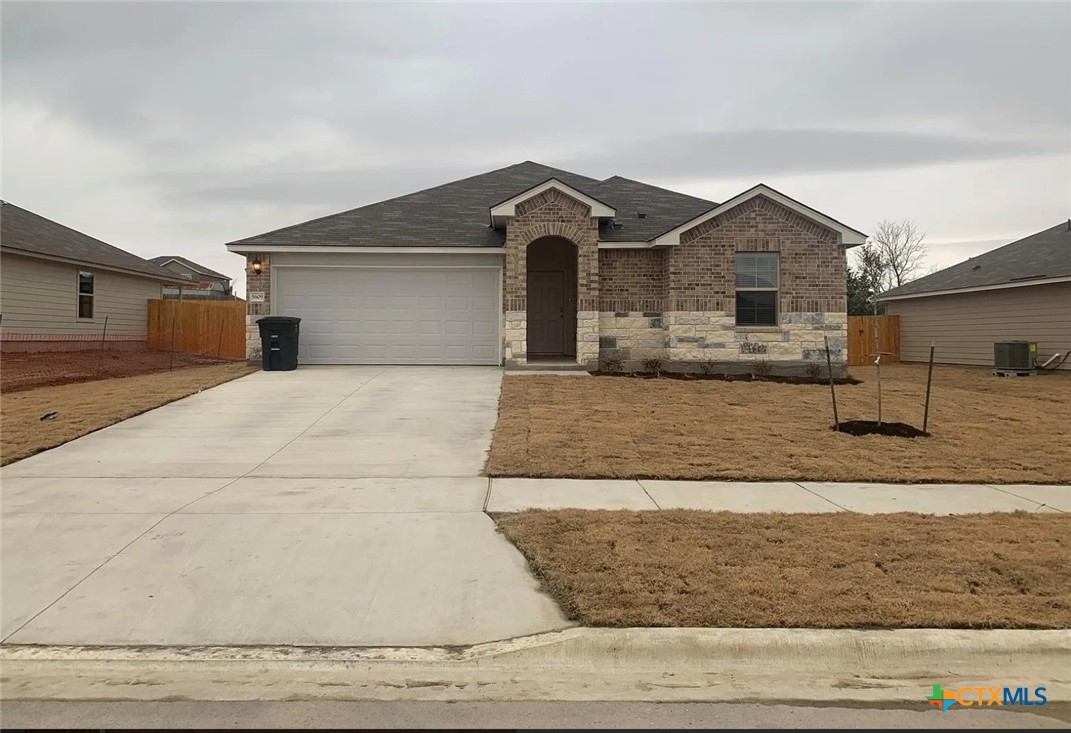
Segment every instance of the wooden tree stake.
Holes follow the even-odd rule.
[[[835,392],[834,380],[832,372],[831,356],[828,343],[828,336],[824,336],[827,360],[827,364],[833,411],[835,430],[839,431],[839,422],[836,399]]]
[[[923,432],[927,432],[928,416],[930,401],[932,378],[934,360],[935,342],[931,341],[929,360],[928,373],[924,409]]]

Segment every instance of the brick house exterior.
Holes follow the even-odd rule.
[[[657,357],[692,370],[712,363],[723,370],[730,364],[764,360],[785,367],[806,367],[806,362],[825,359],[825,340],[827,336],[833,361],[843,363],[846,356],[846,250],[837,241],[835,233],[770,200],[758,196],[683,233],[678,246],[661,251],[609,250],[601,253],[600,264],[610,277],[600,309],[601,354],[633,361]],[[778,324],[773,326],[737,326],[735,316],[734,259],[737,252],[775,252],[779,257]]]
[[[227,245],[248,259],[248,275],[249,303],[250,354],[258,347],[255,320],[272,313],[310,317],[321,334],[309,349],[319,363],[388,363],[499,363],[515,369],[568,361],[589,370],[608,363],[632,370],[655,358],[667,369],[735,372],[753,369],[758,361],[773,373],[799,373],[826,359],[826,338],[835,367],[843,371],[846,343],[846,248],[864,242],[866,236],[762,184],[719,204],[616,177],[601,182],[532,163],[523,164]],[[357,273],[367,267],[397,280],[393,289],[378,295],[375,276],[325,274],[321,293],[314,269],[299,278],[282,268],[329,267],[334,262]],[[491,297],[498,300],[497,324],[492,325],[487,309]],[[273,289],[281,289],[286,314],[273,304]],[[470,293],[463,288],[470,264],[474,284]],[[478,270],[492,270],[500,274],[499,285]],[[392,231],[380,222],[389,219],[401,231]],[[273,273],[273,262],[283,274],[281,282]]]

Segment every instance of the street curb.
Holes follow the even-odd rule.
[[[573,629],[460,648],[252,647],[72,647],[13,645],[0,647],[4,676],[0,696],[6,700],[250,700],[563,701],[848,702],[923,703],[935,683],[954,687],[1043,686],[1053,702],[1071,698],[1071,631],[720,629]]]

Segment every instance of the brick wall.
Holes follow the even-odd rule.
[[[643,358],[657,356],[683,370],[747,371],[757,362],[769,362],[780,373],[806,373],[809,362],[825,361],[824,338],[829,337],[831,357],[838,372],[843,371],[846,343],[846,255],[835,233],[766,198],[757,197],[682,234],[680,245],[662,250],[605,250],[600,253],[601,318],[601,357],[623,359],[630,368],[638,368]],[[744,251],[778,252],[779,258],[779,326],[744,329],[735,325],[735,254]]]
[[[271,265],[271,255],[266,253],[247,254],[247,265],[246,269],[247,281],[246,291],[247,295],[247,314],[251,316],[261,316],[270,315],[271,291],[270,279]],[[265,302],[261,303],[249,302],[249,292],[265,292]],[[262,263],[262,271],[256,274],[252,269],[252,264],[255,260]]]
[[[780,313],[822,312],[846,312],[846,258],[844,248],[838,244],[835,233],[764,197],[756,197],[682,234],[680,245],[670,248],[667,255],[667,311],[720,311],[735,314],[735,293],[734,289],[735,253],[742,251],[767,251],[779,253],[780,265]]]
[[[599,251],[599,310],[603,312],[634,312],[663,311],[666,281],[665,272],[666,251],[662,249],[605,249]]]

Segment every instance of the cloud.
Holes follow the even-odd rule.
[[[1005,234],[1004,220],[1046,216],[1063,207],[1069,193],[1051,181],[1070,178],[1071,76],[1066,40],[1071,33],[1071,5],[1064,3],[795,3],[481,3],[2,3],[0,13],[4,119],[4,190],[13,201],[141,253],[184,253],[216,269],[227,268],[223,242],[531,158],[598,177],[616,174],[672,185],[716,201],[762,178],[838,216],[866,228],[880,202],[880,215],[926,213],[930,232],[948,239],[983,239]],[[978,203],[982,182],[990,200],[1003,202],[1010,211]],[[967,169],[985,172],[989,179],[966,178]]]
[[[805,172],[867,171],[942,163],[1027,157],[1068,151],[1068,142],[985,139],[926,134],[825,129],[808,130],[745,130],[722,132],[685,133],[629,143],[566,161],[566,165],[577,169],[606,171],[616,167],[627,177],[671,177],[677,180],[724,178],[739,176],[760,176],[773,173],[788,175]]]

